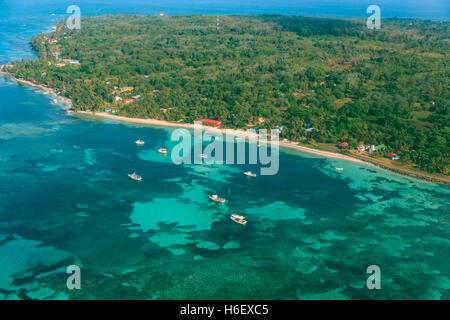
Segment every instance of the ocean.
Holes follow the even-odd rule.
[[[175,165],[155,151],[161,147],[173,147],[170,137],[174,129],[128,124],[86,116],[63,115],[61,104],[38,89],[24,86],[0,75],[0,299],[450,299],[450,188],[405,177],[366,165],[281,149],[279,174],[251,179],[243,175],[243,171],[259,172],[259,165]],[[154,1],[151,5],[136,1],[77,1],[84,14],[128,13],[207,14],[245,14],[276,13],[327,16],[364,17],[366,4],[357,1],[301,1],[250,1],[243,5],[235,0],[222,5],[217,1]],[[36,56],[29,47],[29,37],[40,32],[49,31],[52,25],[65,17],[65,9],[72,1],[21,1],[0,1],[0,64]],[[445,1],[405,2],[394,5],[386,2],[386,16],[448,20],[448,5]],[[81,290],[69,290],[66,286],[68,265],[78,265],[81,270]],[[381,290],[368,290],[367,285],[367,266],[379,265],[381,273]],[[249,222],[245,227],[234,223],[229,218],[232,213],[243,214]],[[209,202],[208,195],[216,193],[228,200],[224,206]],[[127,174],[136,171],[145,178],[139,183],[129,180]],[[146,141],[145,147],[137,147],[133,142],[139,138]]]

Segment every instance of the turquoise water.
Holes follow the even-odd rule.
[[[337,160],[331,160],[288,150],[281,151],[279,175],[249,179],[241,173],[246,170],[259,171],[257,166],[176,166],[155,151],[162,146],[171,146],[170,137],[172,130],[119,123],[85,116],[64,115],[60,105],[52,103],[54,98],[0,76],[0,242],[0,299],[328,299],[450,299],[450,209],[450,188],[414,180],[368,166]],[[54,22],[36,17],[31,25],[16,16],[0,39],[0,64],[18,58],[32,56],[24,36],[47,28]],[[66,267],[72,264],[81,266],[81,290],[70,291],[66,287]],[[366,267],[380,265],[382,290],[366,289]],[[248,225],[243,227],[230,221],[229,214],[240,212],[247,217]],[[216,192],[229,200],[225,205],[216,205],[208,200],[207,195]],[[136,171],[145,178],[140,184],[129,180],[126,174]],[[13,24],[25,25],[16,39]],[[133,143],[139,137],[147,142],[143,148]],[[335,172],[335,166],[344,168],[344,172]]]

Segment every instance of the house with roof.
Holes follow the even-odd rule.
[[[222,122],[220,121],[208,119],[202,119],[202,124],[216,127],[220,127],[222,126]]]
[[[120,89],[120,93],[126,93],[131,92],[135,89],[132,87],[124,87]]]
[[[362,142],[360,142],[357,147],[357,150],[360,151],[365,151],[366,149],[366,148]]]
[[[121,100],[124,102],[122,103],[129,104],[135,101],[135,99],[127,98],[129,99],[125,99]]]
[[[389,154],[385,155],[385,157],[391,160],[399,160],[400,158],[400,156],[396,154]]]

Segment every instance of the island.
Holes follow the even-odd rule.
[[[95,17],[82,17],[81,30],[69,30],[62,20],[51,33],[42,33],[32,38],[32,47],[39,53],[39,59],[13,62],[0,68],[16,78],[49,88],[62,97],[70,99],[74,110],[135,119],[155,119],[186,125],[201,119],[212,119],[227,128],[253,130],[277,128],[283,141],[306,147],[345,154],[398,172],[449,184],[450,165],[449,160],[450,119],[449,112],[449,54],[450,50],[449,23],[416,20],[384,19],[381,30],[369,30],[363,19],[341,19],[270,15],[250,16],[209,16],[203,15],[181,16],[110,15]]]

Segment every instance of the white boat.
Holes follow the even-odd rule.
[[[218,203],[225,203],[226,201],[226,199],[221,198],[217,195],[209,195],[210,200],[211,200]]]
[[[161,149],[158,149],[158,153],[163,154],[167,154],[167,149],[163,148],[159,148]]]
[[[136,141],[135,140],[136,145],[141,146],[145,144],[145,141],[143,141],[139,139]]]
[[[141,176],[136,174],[137,173],[132,173],[134,174],[128,174],[129,178],[136,181],[142,181],[142,177]]]
[[[246,222],[245,217],[235,214],[234,214],[229,218],[235,222],[242,225],[246,225],[247,224],[247,220]]]
[[[204,159],[207,159],[208,158],[206,154],[200,154],[200,157]]]
[[[245,175],[249,177],[253,177],[253,178],[257,176],[257,175],[251,172],[252,171],[250,171],[244,172]]]
[[[344,169],[342,168],[335,168],[337,172],[338,171],[344,171]]]

